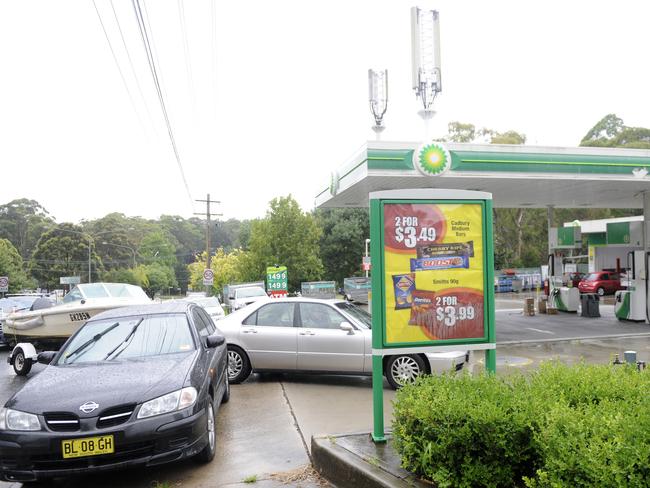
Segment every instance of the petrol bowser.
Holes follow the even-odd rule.
[[[643,251],[630,251],[627,255],[627,270],[626,279],[621,283],[627,289],[617,291],[615,295],[615,315],[620,320],[625,320],[642,322],[648,320],[648,312],[647,307],[648,301],[647,297],[648,293],[648,279],[647,281],[650,255]]]
[[[548,256],[549,282],[549,296],[548,300],[550,305],[561,311],[574,313],[577,312],[580,302],[580,294],[577,288],[573,287],[562,286],[563,264],[562,266],[561,258],[557,258],[552,254]]]

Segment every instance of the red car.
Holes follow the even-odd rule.
[[[602,271],[587,274],[579,283],[578,286],[580,293],[596,293],[600,296],[607,294],[612,294],[624,288],[621,284],[620,275],[614,272]]]
[[[563,284],[567,286],[570,281],[572,287],[577,287],[579,286],[579,282],[583,280],[585,278],[585,274],[583,273],[575,272],[571,272],[569,273],[565,273],[563,277]]]

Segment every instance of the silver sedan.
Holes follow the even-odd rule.
[[[229,365],[229,379],[231,383],[241,383],[253,372],[301,372],[337,374],[372,375],[371,317],[365,310],[342,300],[323,300],[303,298],[288,298],[255,303],[233,313],[218,322],[218,327],[227,338]],[[467,351],[394,355],[384,357],[384,373],[391,387],[397,388],[423,374],[461,369],[470,357]]]

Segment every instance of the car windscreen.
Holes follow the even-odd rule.
[[[592,273],[583,278],[583,280],[588,281],[595,281],[600,279],[600,275],[597,273]]]
[[[237,298],[246,298],[258,296],[266,296],[265,291],[261,288],[255,287],[250,288],[242,288],[236,290],[236,294]]]
[[[12,297],[0,299],[0,308],[4,313],[8,313],[14,311],[29,310],[32,305],[37,298],[40,298],[37,296],[15,296]]]
[[[363,309],[357,306],[350,303],[345,302],[335,303],[336,307],[352,316],[359,322],[360,322],[368,328],[371,329],[372,325],[371,315]]]
[[[195,348],[186,314],[161,314],[109,319],[90,322],[86,324],[66,347],[58,360],[58,364],[65,364],[148,357],[189,351]]]
[[[220,307],[221,305],[217,297],[209,297],[209,298],[205,298],[197,299],[193,300],[194,302],[203,307]]]

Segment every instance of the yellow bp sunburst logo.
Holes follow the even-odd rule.
[[[437,175],[441,173],[447,169],[450,163],[450,154],[444,146],[438,143],[432,143],[421,146],[414,154],[414,165],[420,173],[426,176]]]

